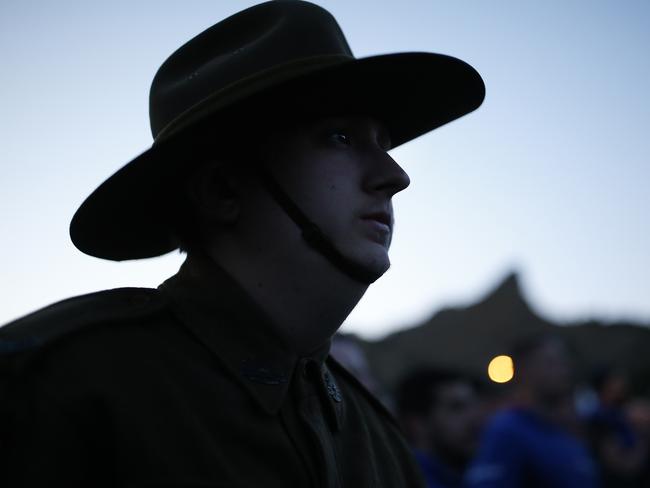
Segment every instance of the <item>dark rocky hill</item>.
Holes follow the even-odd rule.
[[[588,322],[567,324],[556,324],[543,319],[532,310],[522,295],[517,276],[512,273],[497,288],[476,304],[463,308],[444,309],[420,325],[394,333],[378,341],[357,340],[366,354],[372,370],[381,384],[390,388],[400,376],[413,366],[425,364],[459,369],[482,378],[486,378],[487,363],[496,355],[507,353],[513,343],[519,339],[536,333],[553,332],[565,338],[573,352],[579,377],[585,380],[595,367],[606,365],[615,365],[628,371],[635,391],[650,396],[650,327],[641,324]]]

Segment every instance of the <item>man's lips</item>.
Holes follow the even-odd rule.
[[[362,216],[362,220],[366,220],[378,223],[383,227],[384,227],[390,232],[392,225],[392,218],[390,214],[386,212],[374,212],[372,213],[366,214]]]

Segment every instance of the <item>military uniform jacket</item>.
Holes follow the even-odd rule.
[[[121,289],[106,291],[62,301],[0,329],[0,450],[0,487],[109,487],[423,487],[417,466],[390,415],[346,370],[327,355],[329,344],[306,356],[296,354],[276,337],[269,319],[224,271],[204,260],[188,259],[178,274],[156,289]]]

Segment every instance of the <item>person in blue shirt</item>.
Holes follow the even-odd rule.
[[[514,404],[494,415],[488,423],[483,433],[477,454],[465,476],[464,485],[469,488],[536,488],[594,488],[600,486],[598,468],[581,437],[581,428],[573,407],[573,384],[571,362],[566,344],[555,336],[536,336],[520,343],[512,350],[515,367]]]
[[[459,373],[431,368],[419,368],[407,374],[399,383],[396,395],[397,414],[403,429],[425,478],[428,488],[456,488],[461,486],[463,473],[477,446],[480,423],[480,414],[478,388],[476,381]]]

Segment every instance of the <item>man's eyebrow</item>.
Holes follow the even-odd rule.
[[[320,119],[316,124],[317,126],[323,128],[330,128],[334,127],[343,128],[347,128],[354,127],[354,121],[350,117],[342,116],[330,116]]]

